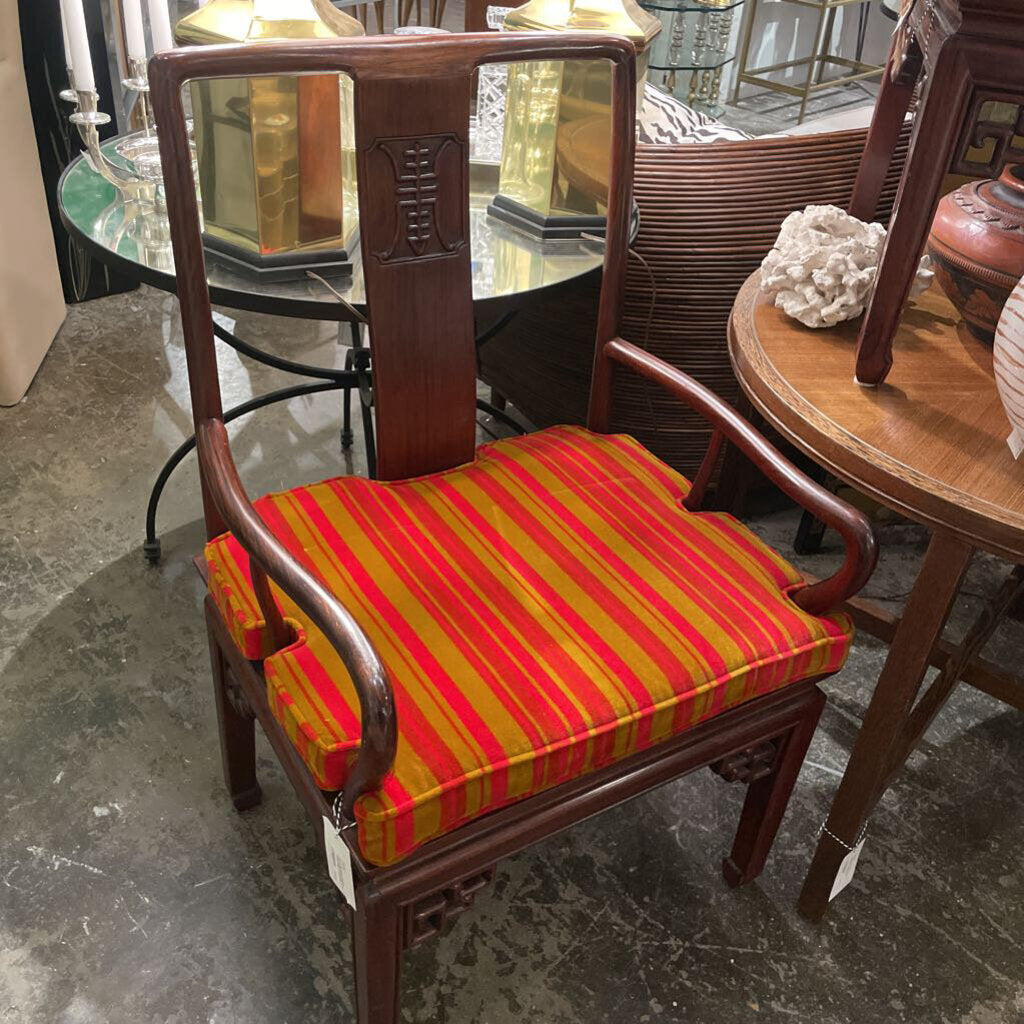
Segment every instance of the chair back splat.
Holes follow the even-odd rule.
[[[171,50],[157,55],[149,63],[152,98],[159,131],[195,422],[222,419],[208,288],[182,100],[182,86],[195,79],[245,76],[344,73],[353,78],[361,242],[373,357],[379,477],[398,479],[442,470],[471,460],[474,452],[476,359],[470,262],[468,132],[473,72],[481,63],[601,59],[613,62],[611,159],[604,285],[599,316],[597,353],[617,332],[628,242],[634,138],[635,60],[632,45],[622,38],[586,33],[486,33],[439,37],[376,37]],[[592,425],[599,429],[607,423],[608,384],[594,399]],[[212,535],[224,526],[207,499],[207,525]]]

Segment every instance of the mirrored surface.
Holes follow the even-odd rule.
[[[536,290],[561,284],[601,266],[602,244],[583,240],[539,241],[487,216],[486,209],[496,190],[496,168],[474,164],[470,204],[473,292],[476,302],[496,301],[505,304]],[[145,282],[173,291],[174,266],[168,223],[161,203],[127,199],[81,158],[70,166],[60,184],[59,201],[65,221],[73,234],[105,253],[134,265],[135,273]],[[207,277],[214,302],[239,308],[265,310],[286,315],[319,316],[325,319],[348,319],[343,307],[327,285],[315,279],[267,282],[219,263],[216,254],[207,253]],[[347,302],[360,308],[365,302],[360,252],[354,254],[352,277],[330,278],[330,284]],[[116,139],[103,147],[114,160]]]

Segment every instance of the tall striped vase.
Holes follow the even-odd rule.
[[[1003,310],[996,330],[994,346],[994,365],[997,388],[1012,429],[1007,441],[1016,460],[1024,451],[1024,277],[1012,292]]]

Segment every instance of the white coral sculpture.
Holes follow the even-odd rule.
[[[783,223],[776,244],[761,264],[762,287],[775,297],[775,305],[804,325],[813,328],[830,327],[842,321],[855,318],[863,312],[870,298],[887,229],[878,224],[862,222],[834,205],[813,205],[789,215]],[[923,257],[911,294],[918,294],[928,288],[934,275],[928,257]]]

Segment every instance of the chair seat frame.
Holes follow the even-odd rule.
[[[478,893],[493,880],[498,862],[604,811],[707,766],[730,782],[748,786],[733,847],[722,863],[724,879],[732,887],[753,881],[763,868],[826,699],[813,678],[749,702],[619,762],[495,811],[424,845],[394,866],[383,868],[368,864],[361,855],[354,822],[340,829],[352,860],[356,910],[341,901],[352,928],[354,978],[358,1024],[396,1024],[400,1017],[400,962],[404,951],[441,934],[452,921],[471,908]],[[255,726],[258,721],[310,818],[319,843],[323,844],[322,818],[332,819],[332,795],[320,790],[270,708],[261,665],[245,659],[236,646],[212,597],[205,601],[226,784],[237,810],[246,810],[260,804],[262,793],[255,774]]]
[[[824,702],[814,679],[796,683],[732,709],[624,760],[491,813],[424,845],[391,867],[366,864],[358,849],[354,810],[360,795],[377,789],[394,764],[398,733],[394,690],[386,668],[355,617],[267,528],[245,493],[231,454],[220,397],[210,306],[181,90],[197,78],[344,72],[354,77],[361,236],[376,374],[378,470],[383,479],[399,479],[457,466],[472,458],[475,441],[475,353],[465,209],[468,202],[467,142],[471,81],[480,63],[600,59],[612,63],[612,133],[604,269],[588,427],[608,431],[613,373],[620,368],[645,376],[709,420],[715,431],[684,505],[697,512],[725,441],[735,446],[787,494],[842,535],[847,557],[835,575],[795,592],[794,603],[812,615],[835,609],[864,585],[878,554],[869,521],[799,471],[706,387],[617,336],[629,237],[634,136],[635,51],[626,39],[589,33],[488,33],[407,39],[388,37],[178,50],[157,54],[150,63],[151,96],[158,121],[208,537],[230,529],[249,556],[253,588],[276,651],[294,639],[270,589],[270,581],[292,598],[337,651],[351,678],[361,714],[360,748],[341,794],[323,794],[270,708],[261,664],[244,659],[211,597],[205,602],[225,779],[236,808],[243,811],[261,800],[255,761],[255,724],[258,720],[323,841],[322,817],[337,822],[352,859],[356,906],[351,915],[358,1024],[395,1024],[399,1015],[399,969],[402,950],[429,938],[469,907],[501,859],[614,805],[704,766],[748,787],[735,842],[723,869],[729,884],[749,883],[763,868]],[[406,232],[404,158],[429,163],[434,213]],[[422,425],[428,400],[450,411],[424,436]]]

